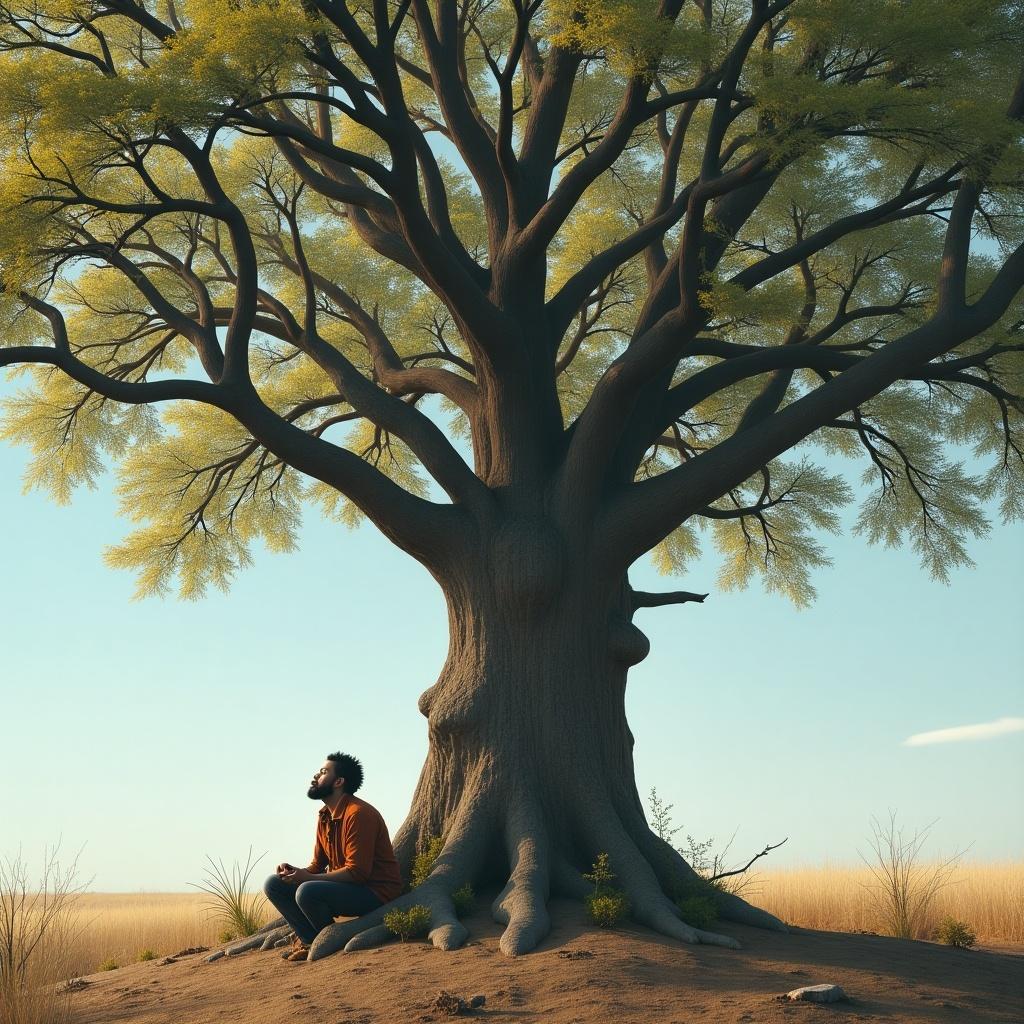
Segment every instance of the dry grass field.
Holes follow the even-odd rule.
[[[206,898],[199,894],[111,894],[89,893],[78,898],[75,914],[77,936],[70,949],[70,966],[74,974],[91,974],[107,959],[122,966],[135,961],[144,949],[163,957],[190,946],[216,946],[223,925],[203,910]],[[754,902],[792,924],[813,929],[843,932],[885,932],[867,887],[872,878],[866,868],[827,865],[762,872],[746,895]],[[925,934],[946,914],[968,922],[982,943],[1024,944],[1024,861],[992,864],[965,864],[955,871],[951,884],[939,893],[926,920]]]
[[[755,880],[753,887],[746,895],[751,901],[792,924],[813,929],[844,932],[886,932],[871,893],[872,875],[865,866],[841,866],[827,864],[762,872]],[[1024,862],[982,863],[966,862],[953,872],[949,884],[937,894],[925,918],[919,938],[928,938],[937,923],[947,915],[968,923],[977,935],[979,942],[1024,944]]]
[[[210,899],[199,893],[148,893],[120,894],[86,893],[77,898],[72,923],[75,936],[68,951],[73,973],[79,975],[94,973],[107,960],[122,966],[138,960],[140,954],[148,950],[161,958],[188,947],[217,945],[225,926],[205,909]],[[267,908],[266,920],[272,916]]]

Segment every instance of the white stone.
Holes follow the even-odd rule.
[[[787,998],[791,1000],[806,1001],[825,1003],[843,1001],[849,998],[840,986],[833,984],[819,984],[798,988],[787,993]]]

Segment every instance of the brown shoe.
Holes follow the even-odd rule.
[[[295,962],[305,961],[308,957],[309,947],[303,943],[300,939],[295,938],[289,948],[282,953],[282,958],[288,961]]]

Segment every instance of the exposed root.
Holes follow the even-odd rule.
[[[671,891],[704,881],[671,845],[652,833],[644,822],[643,832],[638,838],[639,846],[658,874],[663,890]],[[740,897],[730,893],[718,892],[715,896],[720,917],[724,920],[769,930],[788,932],[787,926],[774,915],[751,905]]]
[[[468,937],[468,930],[457,918],[453,902],[447,892],[433,891],[420,900],[431,909],[431,928],[427,936],[435,947],[445,951],[460,948]]]
[[[347,942],[344,948],[345,953],[375,948],[395,940],[396,936],[384,925],[377,925],[357,934]]]
[[[551,868],[551,884],[552,892],[564,898],[581,900],[593,890],[583,877],[581,872],[560,856],[555,856],[552,861]]]
[[[275,937],[279,937],[291,930],[283,917],[278,917],[263,926],[254,933],[235,944],[226,948],[225,953],[229,956],[234,956],[252,949],[270,949],[273,943],[267,945],[268,937],[277,933]]]
[[[719,945],[728,948],[741,948],[739,942],[731,937],[694,928],[682,920],[676,907],[666,896],[653,869],[616,817],[612,817],[606,809],[594,809],[594,817],[598,823],[598,843],[601,850],[607,853],[630,902],[632,918],[658,932],[691,944]]]
[[[262,948],[265,937],[264,933],[257,933],[225,949],[226,956],[234,956],[253,949]]]
[[[292,933],[291,927],[285,923],[285,925],[266,932],[262,943],[259,948],[262,950],[268,950],[274,947],[280,940],[285,939]]]
[[[550,893],[549,852],[547,834],[536,813],[524,809],[522,802],[517,801],[518,807],[510,813],[506,826],[506,841],[511,869],[509,881],[492,905],[492,915],[495,921],[507,925],[498,946],[506,956],[519,956],[534,949],[550,931],[550,919],[546,905]]]
[[[753,906],[735,894],[727,893],[720,893],[718,897],[719,911],[720,916],[726,920],[759,928],[787,933],[789,929],[783,921],[768,912]]]

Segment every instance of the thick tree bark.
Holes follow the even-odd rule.
[[[503,525],[480,549],[470,571],[444,581],[450,624],[450,652],[437,682],[421,696],[419,705],[429,724],[430,747],[408,817],[396,837],[395,848],[407,878],[414,855],[431,837],[442,836],[446,844],[429,880],[404,901],[426,903],[433,912],[431,940],[444,949],[461,945],[467,933],[451,909],[450,894],[465,883],[505,885],[492,907],[495,919],[507,925],[500,947],[508,956],[527,952],[543,939],[549,927],[546,905],[549,895],[582,896],[589,888],[580,875],[605,851],[637,921],[685,941],[736,946],[735,939],[693,929],[679,917],[671,895],[698,877],[676,852],[650,832],[634,780],[632,742],[624,704],[628,669],[648,655],[649,641],[630,619],[636,603],[625,579],[602,580],[595,560],[569,546],[549,523],[537,517]],[[333,927],[316,940],[314,957],[342,948],[363,948],[385,937],[377,914]],[[776,928],[777,920],[723,895],[722,915]]]

